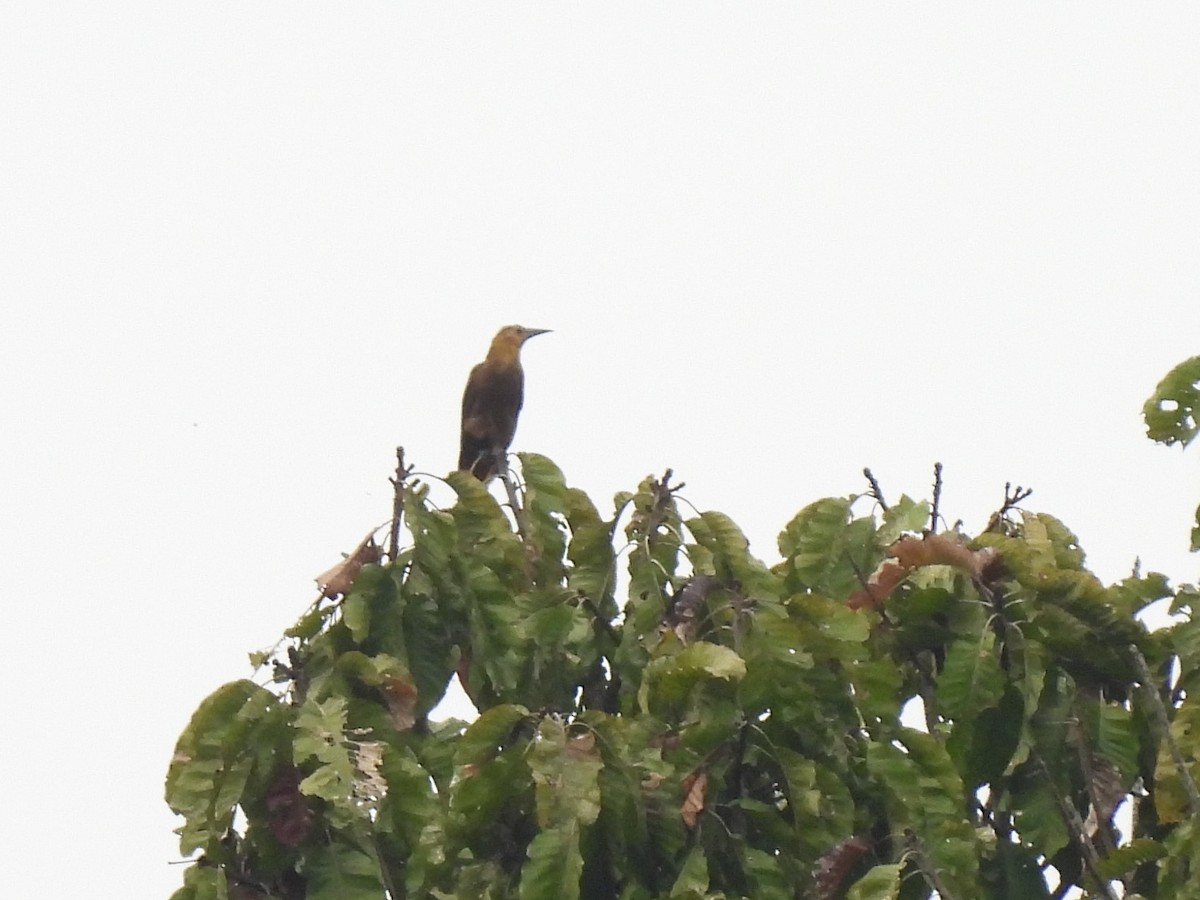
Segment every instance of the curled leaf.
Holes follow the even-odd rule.
[[[334,599],[348,592],[362,567],[369,563],[378,563],[382,556],[382,548],[374,542],[374,532],[368,533],[355,549],[341,561],[314,579],[321,590],[323,598]]]
[[[379,687],[387,705],[390,720],[397,731],[409,731],[416,722],[415,710],[417,705],[418,691],[411,678],[398,675],[384,676]]]
[[[962,570],[975,578],[982,578],[993,571],[998,560],[996,549],[988,547],[973,550],[954,534],[925,532],[922,536],[904,535],[888,547],[888,555],[870,576],[865,586],[848,597],[846,603],[851,608],[877,607],[883,604],[894,589],[912,570],[929,565],[948,565]]]
[[[683,784],[685,797],[680,809],[680,816],[689,829],[695,828],[699,814],[704,808],[706,790],[708,779],[707,773],[701,770],[691,774],[684,779]]]

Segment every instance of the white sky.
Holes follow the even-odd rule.
[[[671,465],[696,506],[730,513],[769,562],[777,532],[798,508],[821,496],[863,491],[862,466],[872,466],[888,495],[927,495],[934,460],[945,463],[944,513],[978,530],[1010,481],[1036,488],[1029,508],[1053,512],[1075,529],[1102,577],[1120,578],[1140,553],[1145,567],[1195,581],[1186,538],[1200,490],[1196,457],[1154,447],[1143,436],[1139,406],[1170,366],[1200,351],[1200,8],[1193,4],[862,4],[563,4],[59,3],[16,1],[0,13],[0,557],[9,576],[1,649],[4,895],[169,896],[182,875],[161,784],[175,739],[201,698],[247,672],[245,652],[271,645],[315,595],[311,580],[388,514],[393,447],[400,442],[420,469],[441,474],[455,462],[461,385],[497,327],[512,322],[556,330],[526,348],[527,404],[514,448],[545,452],[600,503]]]

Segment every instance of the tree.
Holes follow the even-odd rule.
[[[174,900],[449,898],[927,898],[1050,898],[1077,887],[1091,897],[1171,898],[1200,897],[1200,797],[1194,780],[1200,753],[1200,621],[1193,616],[1200,592],[1149,572],[1106,586],[1087,570],[1077,539],[1059,519],[1020,507],[1030,492],[1009,488],[984,532],[972,538],[939,526],[940,470],[929,502],[903,496],[889,504],[871,474],[864,495],[816,500],[784,526],[773,566],[751,556],[741,530],[721,512],[687,513],[669,472],[618,496],[605,515],[545,457],[524,452],[508,512],[467,472],[447,476],[457,502],[440,510],[400,461],[394,531],[386,553],[370,538],[322,580],[323,593],[272,652],[251,655],[270,686],[246,679],[222,686],[203,702],[180,738],[165,784],[185,855],[198,854]],[[1184,445],[1195,436],[1200,357],[1176,367],[1146,406],[1151,438]],[[481,714],[472,723],[427,718],[456,672]],[[1157,601],[1169,601],[1175,624],[1150,633],[1136,616]]]

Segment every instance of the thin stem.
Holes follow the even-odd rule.
[[[396,446],[396,453],[397,464],[394,477],[389,479],[394,487],[392,516],[388,549],[389,560],[395,561],[399,552],[399,539],[404,502],[404,485],[412,470],[412,466],[404,467],[404,450],[403,446]]]
[[[912,829],[905,829],[905,841],[906,847],[930,888],[937,892],[941,900],[957,900],[956,895],[949,891],[937,870],[928,857],[920,840]]]
[[[1101,861],[1095,847],[1085,834],[1084,825],[1074,805],[1062,795],[1049,770],[1036,748],[1030,755],[1041,769],[1053,798],[1059,809],[1060,815],[1075,841],[1085,867],[1102,896],[1110,900],[1118,900],[1107,881],[1100,874],[1099,869]]]
[[[505,487],[516,522],[519,533],[527,549],[531,549],[535,546],[532,541],[529,523],[520,499],[505,455],[497,454],[497,471]]]

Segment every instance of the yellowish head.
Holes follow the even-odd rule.
[[[518,325],[509,325],[501,329],[493,339],[488,355],[489,359],[500,361],[511,364],[518,359],[521,346],[530,338],[548,332],[548,329],[540,329],[528,328]]]
[[[549,332],[549,329],[528,328],[520,325],[509,325],[501,329],[496,336],[495,340],[520,347],[529,338]]]

